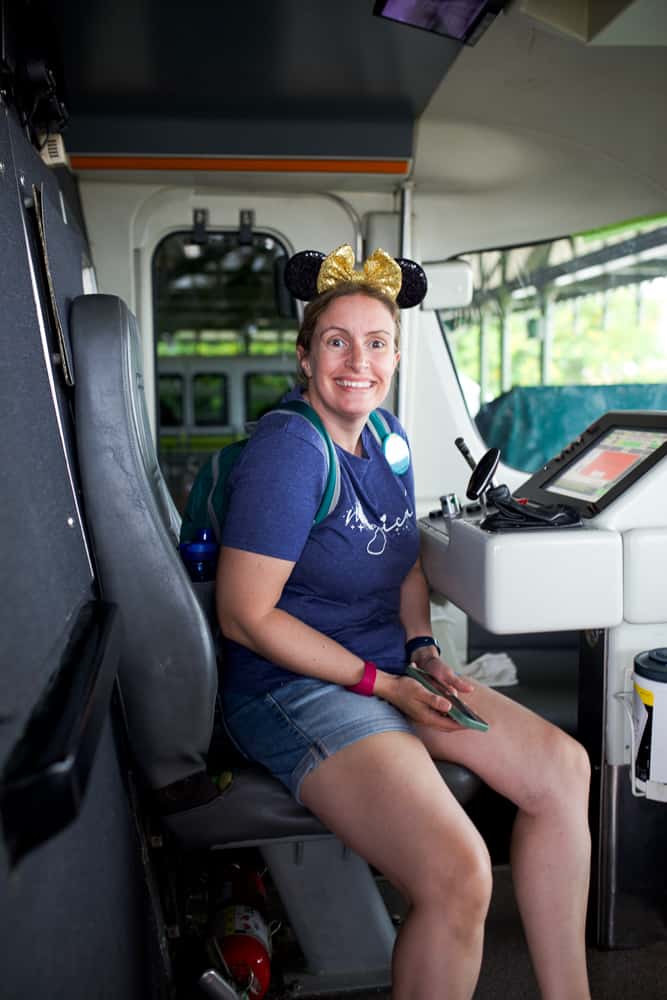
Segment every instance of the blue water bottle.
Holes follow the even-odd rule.
[[[191,580],[196,583],[211,581],[215,580],[219,547],[213,538],[210,529],[205,528],[198,531],[194,540],[179,544],[179,551]]]

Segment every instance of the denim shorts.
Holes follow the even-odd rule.
[[[222,690],[222,702],[225,725],[229,736],[243,756],[264,766],[289,789],[298,802],[301,782],[323,760],[345,747],[369,735],[389,731],[414,733],[413,726],[405,716],[390,704],[376,697],[365,697],[346,690],[342,686],[306,677],[299,677],[267,693],[252,694],[229,691]]]

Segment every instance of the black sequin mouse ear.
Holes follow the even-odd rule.
[[[398,308],[409,308],[421,303],[427,292],[427,280],[423,269],[416,262],[403,258],[394,259],[379,249],[365,262],[361,271],[354,271],[354,256],[350,246],[344,245],[327,256],[318,251],[310,250],[298,252],[289,259],[285,268],[284,278],[286,286],[294,297],[303,301],[311,301],[318,293],[318,280],[323,263],[327,262],[326,268],[329,272],[323,284],[326,289],[344,281],[360,281],[376,286],[393,298],[395,294]],[[398,284],[397,264],[401,272],[401,284],[397,296],[395,289]],[[390,281],[388,286],[387,272],[388,268]]]
[[[317,281],[320,268],[325,258],[324,254],[318,251],[306,250],[297,253],[290,258],[285,266],[284,279],[286,287],[294,297],[302,301],[309,301],[317,295]]]
[[[396,263],[400,266],[402,274],[402,284],[396,299],[397,305],[402,309],[412,307],[421,303],[425,297],[428,287],[426,275],[421,266],[415,262],[404,258],[396,258]]]

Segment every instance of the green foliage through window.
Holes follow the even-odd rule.
[[[276,405],[282,397],[294,384],[294,377],[285,373],[254,373],[246,376],[246,416],[248,421],[255,421],[269,409]]]
[[[208,427],[225,425],[228,421],[227,414],[227,376],[220,374],[196,374],[193,378],[193,394],[194,424],[198,427]]]
[[[564,386],[663,385],[667,380],[667,219],[663,218],[619,224],[591,234],[582,234],[532,245],[467,254],[475,279],[474,297],[470,308],[442,312],[439,317],[458,370],[468,407],[473,415],[507,393],[520,391],[522,387]],[[483,421],[488,432],[487,414]]]
[[[158,381],[159,403],[160,425],[164,427],[173,427],[183,425],[183,376],[160,374]]]
[[[153,260],[154,323],[159,396],[159,452],[162,468],[178,508],[182,510],[197,470],[208,454],[220,447],[220,440],[234,440],[245,433],[245,423],[277,400],[291,383],[295,369],[296,307],[283,282],[287,248],[274,236],[259,232],[241,235],[238,231],[209,231],[205,233],[181,232],[170,234],[158,245]]]

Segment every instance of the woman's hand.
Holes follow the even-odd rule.
[[[466,729],[445,715],[452,704],[443,696],[437,695],[427,689],[418,681],[406,675],[399,676],[378,671],[374,694],[388,701],[415,722],[449,732],[462,732]],[[439,669],[435,670],[436,662],[429,662],[428,671],[444,683],[462,693],[471,692],[474,686],[460,678],[438,657],[431,656],[431,660],[438,661]]]
[[[474,685],[465,678],[457,675],[451,667],[447,665],[435,651],[435,647],[426,647],[426,655],[419,658],[414,657],[414,662],[423,670],[431,674],[443,683],[453,688],[457,693],[464,694],[474,692]]]

